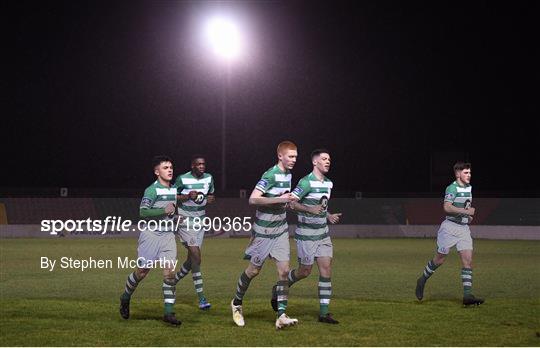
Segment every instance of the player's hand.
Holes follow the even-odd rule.
[[[190,191],[188,194],[189,199],[194,200],[196,199],[198,192],[196,191]]]
[[[175,208],[176,208],[174,204],[172,203],[170,203],[166,205],[164,209],[166,214],[169,215],[173,214],[175,212]]]
[[[215,196],[213,195],[207,195],[207,203],[211,203],[215,202]]]
[[[470,223],[474,220],[473,216],[470,216],[468,217],[469,219],[468,223]]]
[[[322,213],[324,209],[322,206],[323,205],[316,205],[309,208],[309,213],[316,215],[318,215]]]
[[[292,199],[291,202],[299,202],[299,198],[298,198],[294,195],[291,193],[290,195]]]
[[[341,214],[342,213],[336,213],[334,214],[328,214],[327,218],[328,220],[331,224],[335,224],[339,222]]]
[[[473,216],[475,213],[475,208],[471,207],[470,206],[467,210],[466,208],[466,214],[470,216]]]
[[[285,193],[278,197],[280,198],[284,198],[288,200],[290,202],[292,202],[294,199],[293,195],[290,193]]]

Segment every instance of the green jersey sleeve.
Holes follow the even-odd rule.
[[[175,183],[174,183],[173,187],[176,187],[177,189],[178,194],[180,194],[180,193],[184,188],[183,181],[182,183],[181,175],[179,175],[176,179]]]
[[[292,195],[300,200],[301,200],[309,193],[311,189],[311,185],[307,179],[303,178],[299,182],[295,189],[292,191]]]
[[[211,180],[209,185],[208,194],[213,194],[215,190],[215,188],[214,179],[212,175]]]
[[[453,185],[449,185],[446,189],[445,193],[444,202],[447,202],[454,203],[455,199],[457,195],[457,191],[455,187]]]
[[[273,174],[268,172],[265,172],[259,181],[256,185],[255,188],[263,193],[263,194],[267,192],[274,186],[275,186],[275,178]]]
[[[140,216],[144,218],[165,215],[165,211],[164,208],[152,208],[157,198],[157,194],[155,188],[150,187],[145,190],[140,206]]]

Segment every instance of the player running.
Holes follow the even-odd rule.
[[[181,325],[181,321],[177,320],[174,313],[175,293],[174,265],[176,261],[177,251],[173,225],[161,224],[157,230],[142,229],[138,241],[138,268],[128,276],[125,286],[125,290],[120,299],[120,313],[123,319],[129,319],[129,308],[131,296],[140,282],[146,277],[151,268],[143,268],[150,261],[164,260],[162,292],[164,297],[164,321],[173,325]],[[140,206],[140,218],[172,221],[175,210],[177,195],[177,189],[171,186],[171,181],[173,177],[173,167],[172,160],[166,156],[156,156],[153,160],[153,167],[157,180],[145,190]]]
[[[329,306],[332,292],[331,279],[331,266],[333,254],[333,247],[326,220],[333,224],[338,223],[342,213],[333,214],[327,211],[333,183],[325,175],[329,172],[331,161],[329,151],[325,149],[317,149],[312,152],[311,157],[313,169],[311,173],[300,180],[297,186],[292,192],[292,196],[299,201],[290,204],[291,208],[298,211],[298,222],[294,237],[296,241],[299,264],[298,269],[291,270],[288,274],[288,287],[292,286],[296,282],[305,278],[310,275],[315,260],[319,271],[318,293],[320,308],[318,321],[323,323],[338,324],[329,311]],[[323,207],[316,213],[306,212],[299,209],[303,206],[314,208]],[[272,307],[277,310],[277,293],[273,290]]]
[[[266,259],[271,258],[275,260],[278,273],[278,316],[275,323],[276,330],[298,323],[297,319],[289,318],[286,313],[288,294],[288,288],[287,275],[289,271],[290,248],[288,230],[286,219],[285,205],[293,200],[290,193],[291,185],[291,175],[290,170],[294,167],[297,157],[297,148],[295,144],[289,141],[284,141],[279,144],[277,148],[278,163],[265,172],[255,187],[249,199],[249,204],[257,206],[256,217],[253,227],[251,240],[245,251],[245,258],[251,262],[238,279],[236,293],[231,303],[233,321],[239,326],[245,326],[242,305],[242,301],[252,279],[258,275]]]
[[[214,189],[214,181],[212,175],[206,172],[206,162],[204,156],[196,155],[192,157],[191,166],[191,171],[178,176],[174,185],[178,191],[178,199],[181,203],[178,209],[178,214],[185,218],[179,228],[179,234],[182,242],[188,251],[187,259],[175,276],[175,284],[184,277],[191,271],[194,285],[199,301],[199,308],[203,310],[209,309],[211,305],[207,300],[204,294],[203,287],[203,280],[200,268],[201,262],[201,248],[203,241],[205,231],[201,225],[206,213],[205,209],[207,204],[215,202]],[[193,228],[195,218],[199,219],[197,225],[198,229]]]
[[[443,221],[438,231],[437,240],[438,249],[434,258],[428,262],[421,276],[417,281],[416,292],[416,296],[418,300],[422,300],[424,295],[424,289],[426,282],[439,266],[443,264],[451,248],[455,246],[459,253],[462,263],[461,276],[463,287],[463,306],[484,304],[484,299],[475,297],[472,293],[472,269],[473,243],[470,230],[468,225],[472,220],[476,210],[471,206],[472,198],[472,186],[470,185],[471,175],[471,167],[470,163],[457,162],[454,166],[454,171],[456,180],[446,188],[443,209],[447,215],[445,221]]]

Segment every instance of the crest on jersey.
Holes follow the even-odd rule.
[[[200,192],[198,192],[196,198],[192,201],[197,204],[202,204],[204,202],[205,198],[205,197],[204,193]]]
[[[321,205],[324,210],[325,211],[326,211],[328,206],[328,202],[329,200],[327,196],[322,196],[320,200],[319,199],[319,204]]]

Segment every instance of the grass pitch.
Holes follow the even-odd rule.
[[[232,322],[229,304],[235,290],[237,278],[247,264],[241,258],[248,239],[206,239],[203,249],[203,271],[205,293],[214,307],[205,313],[197,308],[196,296],[190,276],[183,279],[177,287],[176,314],[184,322],[180,328],[170,327],[161,322],[162,313],[161,272],[155,269],[140,285],[132,298],[130,320],[122,320],[118,312],[119,298],[130,270],[116,268],[116,257],[123,256],[136,257],[137,240],[131,239],[4,239],[0,241],[0,346],[201,346],[353,346],[540,346],[540,242],[526,241],[475,241],[475,267],[473,293],[486,298],[486,303],[480,307],[464,308],[460,305],[462,292],[459,259],[455,251],[427,283],[424,303],[418,303],[414,296],[415,281],[432,255],[435,245],[434,239],[334,239],[333,299],[330,308],[341,324],[331,325],[318,323],[317,274],[316,267],[311,277],[294,285],[290,291],[288,314],[299,319],[298,326],[279,331],[274,330],[275,316],[269,305],[270,288],[276,279],[274,263],[267,261],[260,276],[252,282],[244,300],[245,328],[236,327]],[[110,269],[79,271],[56,268],[53,272],[40,269],[40,256],[58,259],[62,257],[112,259],[115,267]],[[179,247],[181,260],[185,257],[185,250]],[[292,257],[296,255],[295,246],[291,243]]]

